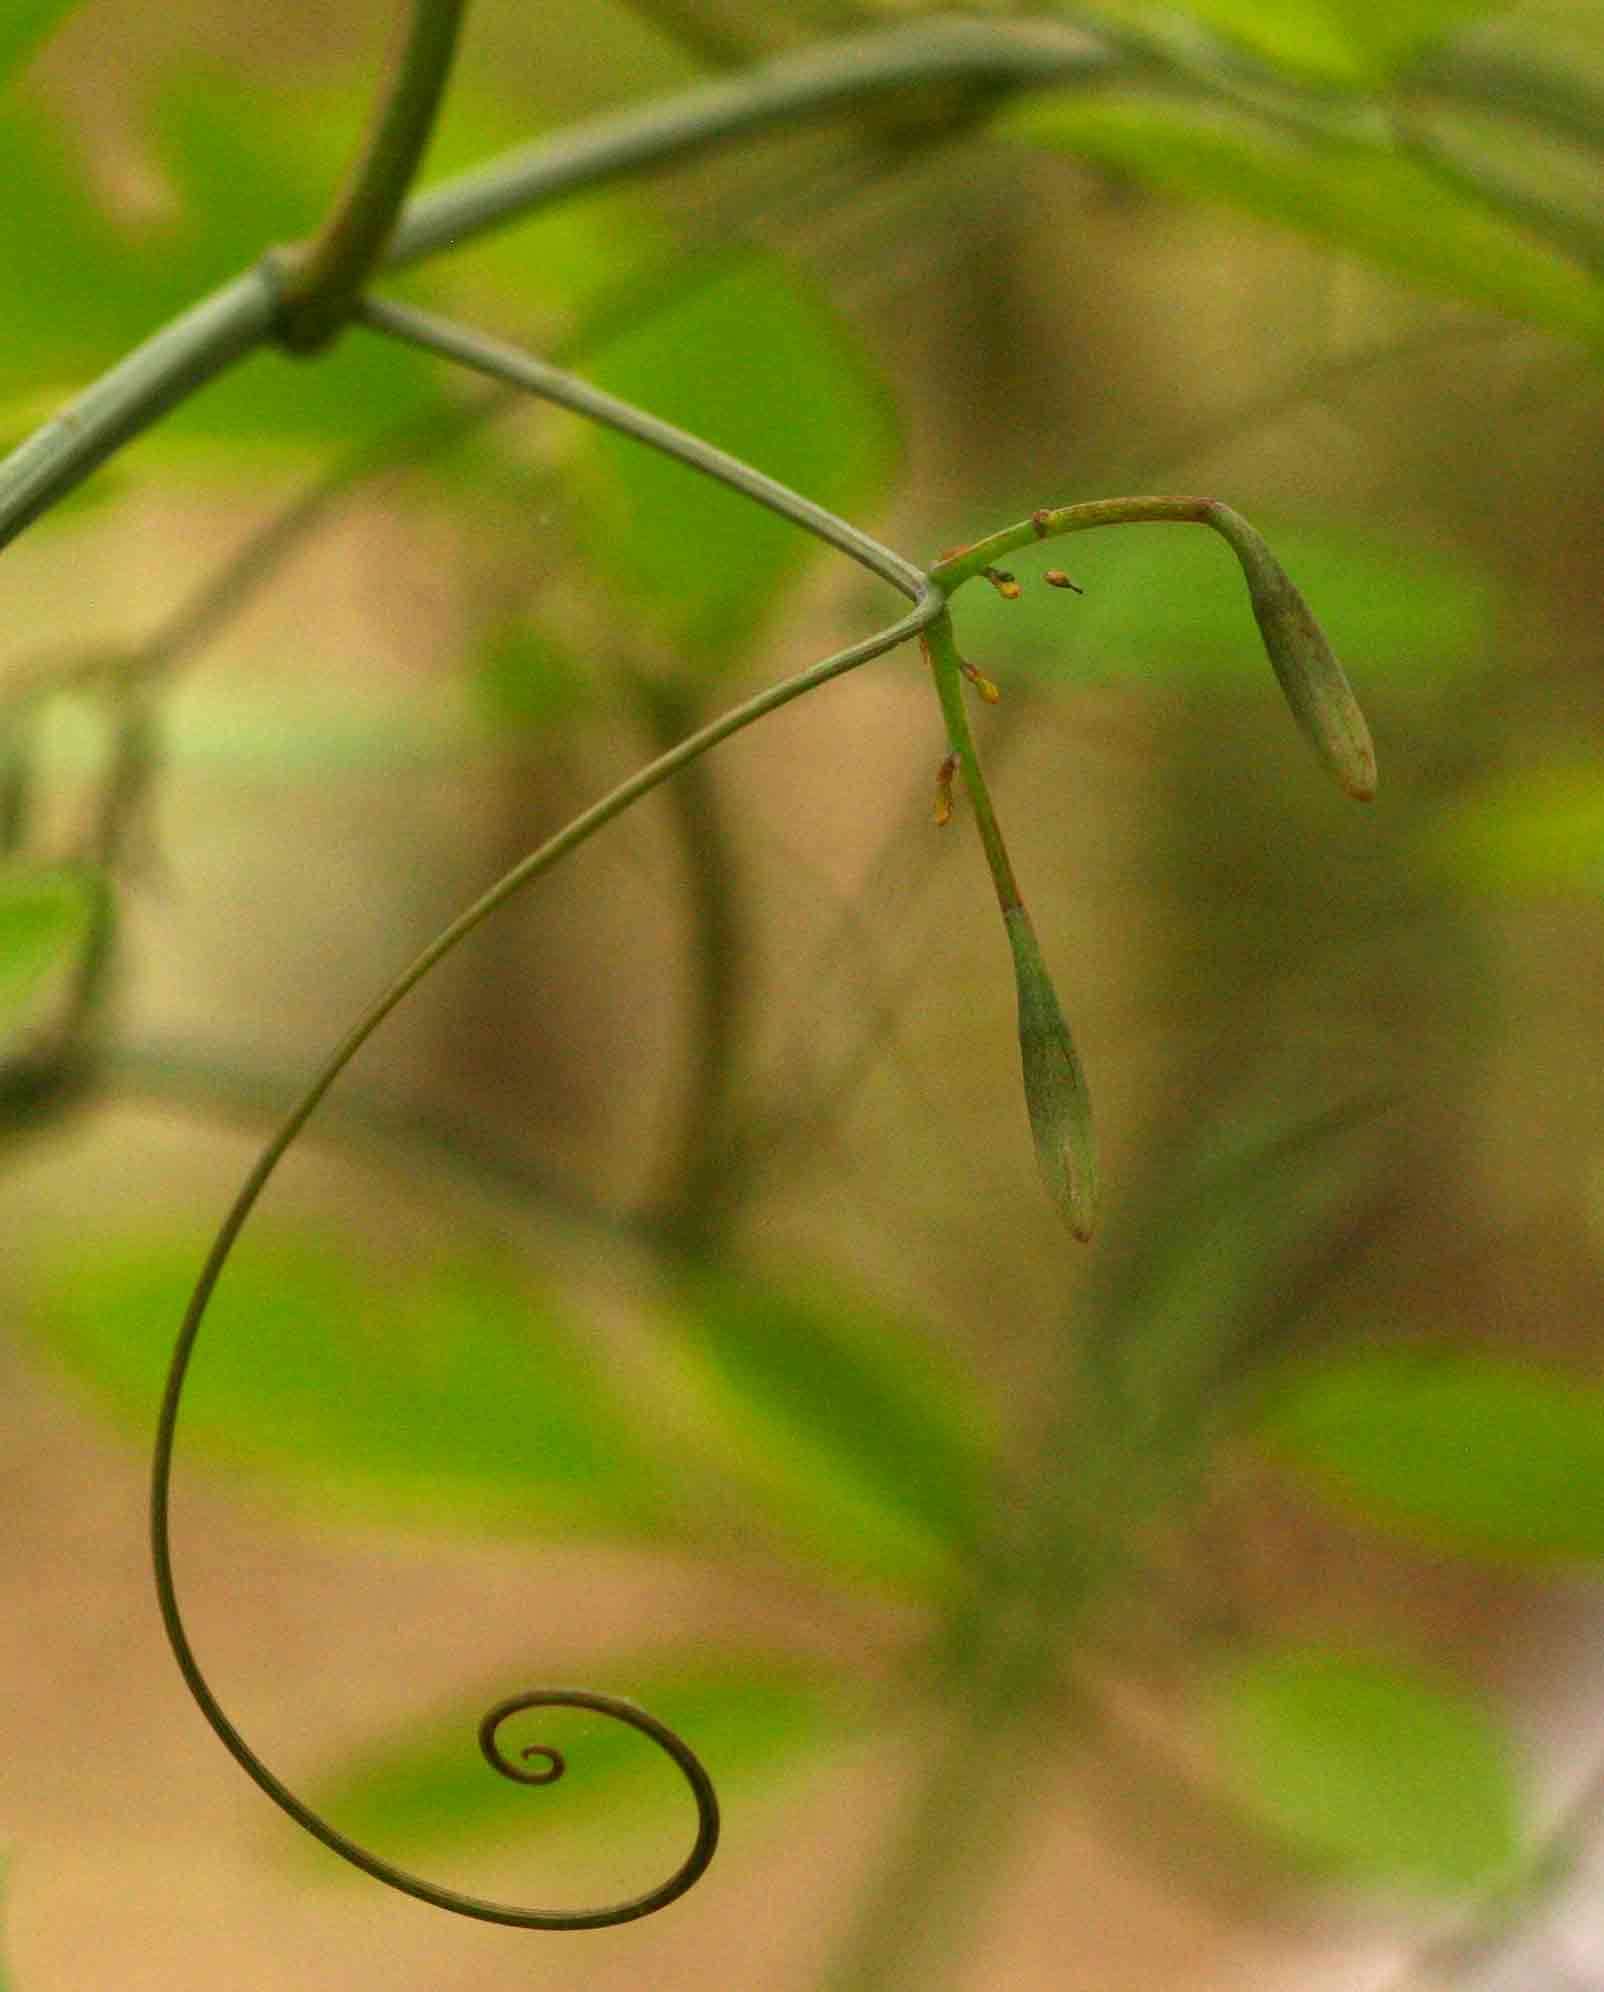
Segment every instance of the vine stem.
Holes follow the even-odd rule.
[[[970,728],[964,697],[962,669],[949,615],[942,614],[923,635],[922,644],[944,717],[949,741],[963,777],[1001,910],[1005,916],[1022,906],[1022,898]]]
[[[467,1895],[401,1869],[346,1836],[308,1806],[258,1756],[224,1710],[200,1666],[182,1618],[173,1571],[170,1508],[173,1462],[183,1390],[206,1311],[235,1244],[275,1170],[337,1078],[381,1024],[435,966],[513,894],[567,856],[618,814],[724,739],[788,702],[923,631],[942,611],[946,597],[918,568],[835,515],[701,441],[518,351],[406,308],[364,300],[355,314],[370,330],[402,337],[605,423],[736,489],[840,549],[906,594],[915,605],[898,623],[759,693],[654,759],[516,865],[441,933],[348,1032],[258,1156],[212,1241],[176,1339],[157,1420],[150,1497],[151,1548],[159,1608],[176,1663],[202,1715],[248,1777],[304,1830],[370,1877],[444,1910],[513,1927],[554,1930],[607,1927],[654,1913],[691,1888],[712,1858],[720,1831],[716,1794],[704,1766],[685,1742],[644,1710],[589,1690],[539,1689],[497,1704],[480,1726],[480,1750],[494,1770],[521,1783],[544,1784],[562,1774],[562,1759],[543,1745],[534,1749],[547,1768],[527,1774],[496,1741],[500,1722],[523,1709],[556,1705],[585,1708],[610,1716],[646,1734],[670,1756],[692,1789],[699,1828],[691,1853],[664,1883],[638,1897],[590,1911],[534,1911]]]
[[[707,442],[504,342],[410,306],[370,297],[360,300],[354,315],[360,324],[517,387],[635,439],[728,486],[820,538],[919,602],[928,588],[924,571],[843,519]]]
[[[677,1127],[651,1224],[686,1257],[707,1257],[728,1210],[738,1199],[738,1160],[731,1128],[735,1071],[750,950],[732,839],[718,786],[704,760],[687,767],[667,791],[677,830],[694,941],[690,951],[690,1017],[681,1061]],[[628,679],[633,700],[660,752],[667,749],[689,730],[696,715],[695,699],[683,685],[654,680],[639,672]]]
[[[694,155],[734,138],[833,113],[926,84],[947,82],[1002,91],[1061,82],[1102,80],[1121,59],[1091,35],[1058,22],[1025,24],[936,19],[852,39],[766,65],[729,82],[700,86],[664,101],[596,119],[546,141],[511,152],[406,203],[380,262],[384,268],[405,267],[454,248],[556,200],[636,171]],[[167,324],[0,460],[0,549],[122,447],[244,357],[282,335],[288,292],[283,256],[272,253]]]
[[[1009,553],[1044,540],[1099,527],[1143,523],[1210,523],[1208,515],[1217,502],[1202,496],[1139,496],[1098,500],[1038,510],[1030,518],[1000,530],[944,557],[931,568],[931,576],[950,593]]]
[[[949,616],[941,615],[922,639],[946,722],[952,757],[961,768],[997,897],[1015,974],[1022,1079],[1040,1176],[1049,1199],[1082,1243],[1092,1236],[1097,1205],[1097,1169],[1090,1102],[1078,1054],[1016,879],[969,724],[963,690],[967,669],[957,651]]]
[[[510,870],[431,943],[348,1032],[262,1150],[222,1222],[203,1265],[175,1342],[157,1422],[151,1477],[150,1535],[159,1609],[177,1665],[203,1716],[244,1772],[280,1808],[327,1847],[374,1878],[442,1909],[480,1920],[527,1928],[568,1929],[603,1927],[653,1913],[689,1888],[711,1860],[718,1833],[718,1810],[710,1780],[694,1753],[672,1732],[635,1706],[583,1690],[545,1690],[498,1705],[495,1717],[525,1706],[563,1705],[589,1708],[640,1729],[669,1753],[686,1778],[698,1803],[699,1830],[693,1852],[669,1880],[643,1897],[593,1912],[528,1911],[447,1890],[386,1862],[340,1833],[286,1786],[249,1745],[222,1707],[199,1664],[179,1609],[173,1570],[170,1515],[172,1468],[183,1389],[206,1311],[237,1239],[282,1159],[333,1084],[369,1038],[430,970],[515,893],[548,870],[637,800],[718,743],[793,699],[918,634],[942,610],[941,592],[928,588],[900,622],[769,688],[718,718],[623,782]],[[481,1745],[493,1767],[507,1774],[502,1754],[485,1743]]]
[[[282,252],[283,294],[279,337],[295,352],[315,352],[338,333],[389,241],[429,141],[450,73],[467,0],[413,0],[409,23],[365,145],[321,230],[310,243]]]
[[[1095,81],[1139,57],[1122,57],[1090,32],[1055,21],[1007,22],[940,16],[909,25],[868,33],[769,62],[730,80],[704,84],[666,100],[613,113],[474,169],[409,204],[384,263],[399,268],[446,250],[556,197],[648,167],[656,168],[737,137],[816,119],[925,85],[949,83],[1006,91],[1077,80]]]
[[[1037,1796],[1033,1775],[1052,1753],[1043,1718],[1055,1678],[1048,1629],[1021,1597],[989,1600],[994,1617],[977,1628],[977,1651],[943,1707],[944,1734],[933,1763],[899,1828],[892,1857],[857,1910],[843,1949],[824,1979],[829,1992],[913,1992],[948,1982],[954,1958],[980,1922],[980,1909],[1014,1852],[1020,1813]]]

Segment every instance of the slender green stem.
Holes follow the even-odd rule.
[[[948,615],[942,614],[925,633],[923,643],[945,719],[950,746],[961,770],[1000,906],[1005,916],[1022,905],[1021,895],[985,778],[969,723],[963,689],[962,668]]]
[[[950,1982],[952,1962],[973,1939],[984,1905],[1015,1848],[1020,1815],[1040,1798],[1036,1775],[1049,1747],[1043,1732],[1043,1702],[1055,1689],[1052,1649],[1040,1617],[1023,1597],[997,1596],[974,1622],[978,1646],[965,1675],[941,1706],[946,1733],[932,1766],[899,1827],[892,1855],[857,1909],[842,1952],[825,1980],[830,1992],[924,1992]]]
[[[941,610],[942,596],[932,588],[899,623],[748,700],[629,778],[519,863],[435,939],[345,1036],[259,1154],[214,1237],[176,1338],[158,1420],[151,1475],[150,1538],[159,1605],[170,1645],[186,1684],[216,1735],[259,1788],[314,1837],[369,1874],[415,1897],[472,1918],[530,1928],[596,1928],[651,1913],[692,1886],[713,1855],[719,1833],[717,1800],[705,1769],[680,1738],[634,1706],[582,1690],[542,1690],[496,1706],[481,1726],[481,1747],[499,1769],[485,1730],[515,1707],[552,1702],[596,1708],[647,1732],[672,1756],[696,1796],[699,1825],[693,1852],[666,1882],[646,1896],[595,1911],[545,1912],[489,1902],[441,1887],[386,1862],[338,1831],[297,1796],[258,1756],[224,1710],[200,1666],[183,1623],[174,1585],[170,1522],[171,1473],[181,1395],[208,1308],[233,1247],[279,1164],[334,1083],[374,1032],[432,968],[523,886],[550,868],[639,798],[723,739],[778,707],[916,634]]]
[[[1209,523],[1218,502],[1201,496],[1144,496],[1098,500],[1041,510],[1024,521],[1002,529],[940,560],[930,570],[931,578],[950,593],[1011,552],[1048,539],[1099,527],[1143,523]]]
[[[388,471],[416,469],[521,403],[519,392],[503,385],[480,396],[432,408],[377,437],[360,442],[260,528],[147,638],[129,651],[55,649],[27,660],[0,685],[0,713],[13,711],[74,688],[114,690],[119,683],[153,679],[202,650],[280,568],[285,559],[359,486]],[[740,237],[755,209],[741,205],[708,227],[703,240],[715,245],[689,257],[681,250],[627,276],[560,346],[556,357],[571,361],[641,322],[643,315],[661,309],[666,299],[692,294],[728,263],[730,237]]]
[[[372,330],[392,336],[547,399],[669,455],[812,532],[917,601],[927,586],[923,571],[844,520],[712,445],[516,348],[412,307],[369,297],[357,307],[356,320]]]
[[[124,358],[0,461],[0,548],[6,545],[122,446],[271,338],[279,316],[282,292],[275,272],[262,264],[233,279],[174,320]]]
[[[955,1962],[974,1944],[985,1910],[1017,1850],[1027,1818],[1043,1799],[1043,1768],[1063,1752],[1063,1638],[1095,1604],[1116,1563],[1130,1512],[1128,1480],[1077,1386],[1081,1357],[1076,1335],[1057,1335],[1012,1478],[1012,1498],[998,1500],[989,1554],[977,1561],[975,1586],[947,1627],[952,1668],[941,1710],[946,1734],[895,1833],[889,1859],[865,1898],[827,1982],[831,1992],[930,1992],[953,1981]],[[1074,1529],[1063,1514],[1067,1488],[1096,1487],[1085,1504],[1096,1515],[1095,1530]]]
[[[1089,1096],[1070,1030],[1020,892],[969,726],[962,687],[965,667],[957,652],[948,615],[942,615],[923,638],[947,726],[952,753],[962,770],[1002,915],[1015,973],[1022,1076],[1039,1171],[1049,1199],[1081,1242],[1092,1237],[1097,1205],[1097,1168]]]
[[[735,138],[839,114],[874,100],[945,82],[998,92],[1107,78],[1119,59],[1092,35],[1051,21],[1015,22],[933,18],[780,58],[728,81],[705,84],[663,101],[603,117],[474,169],[409,203],[384,262],[398,268],[445,251],[568,193],[701,153]]]
[[[704,761],[689,765],[668,792],[678,832],[691,908],[692,1001],[679,1082],[679,1131],[666,1176],[666,1190],[656,1222],[658,1230],[687,1256],[706,1256],[720,1225],[738,1201],[738,1170],[732,1149],[731,1090],[749,949],[737,883],[733,849],[718,787]],[[683,686],[637,675],[631,685],[657,748],[665,751],[686,733],[695,702]]]
[[[412,0],[408,25],[366,143],[330,215],[313,241],[284,256],[284,311],[278,335],[292,350],[311,353],[328,342],[341,328],[390,240],[430,139],[452,65],[466,0]]]

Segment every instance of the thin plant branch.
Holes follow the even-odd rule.
[[[398,269],[442,252],[562,197],[648,167],[662,166],[738,137],[847,111],[877,98],[945,82],[997,93],[1056,84],[1105,82],[1118,72],[1166,74],[1194,88],[1209,88],[1210,76],[1190,73],[1166,44],[1106,38],[1063,21],[1005,22],[936,18],[777,60],[737,79],[705,85],[644,109],[612,114],[463,174],[407,204],[389,238],[381,266]],[[123,445],[264,342],[283,337],[298,279],[274,253],[161,329],[0,462],[0,548]]]
[[[826,50],[784,59],[730,83],[699,87],[665,102],[596,120],[459,176],[406,205],[382,261],[384,268],[406,267],[565,197],[646,167],[684,158],[736,137],[853,109],[864,101],[939,82],[1002,90],[1105,77],[1115,59],[1091,38],[1055,23],[1026,25],[940,19],[863,37]],[[287,296],[281,257],[272,252],[150,337],[0,461],[0,549],[115,452],[232,365],[282,334]]]
[[[736,78],[702,85],[668,99],[605,116],[472,170],[410,202],[383,264],[398,269],[442,252],[566,194],[694,156],[736,138],[839,115],[876,100],[943,83],[996,92],[1107,79],[1119,60],[1103,42],[1056,21],[1018,22],[936,17],[777,59]]]
[[[947,728],[951,756],[963,778],[999,904],[1004,917],[1022,905],[1022,897],[987,784],[967,716],[963,693],[964,665],[958,655],[949,617],[943,616],[925,633],[924,647]],[[994,699],[995,688],[988,685],[986,689]]]
[[[585,1690],[537,1689],[509,1698],[488,1712],[478,1729],[481,1752],[493,1769],[522,1783],[546,1783],[562,1773],[562,1759],[540,1745],[534,1751],[547,1765],[539,1774],[521,1770],[498,1745],[499,1726],[524,1708],[557,1705],[590,1709],[638,1729],[658,1744],[679,1768],[695,1798],[699,1824],[692,1851],[666,1881],[644,1895],[594,1910],[546,1911],[493,1902],[445,1888],[394,1865],[343,1834],[294,1793],[253,1750],[221,1705],[199,1664],[178,1601],[173,1566],[170,1514],[172,1469],[183,1389],[205,1314],[232,1249],[278,1165],[339,1076],[375,1031],[436,964],[518,891],[548,870],[644,795],[723,740],[780,706],[916,635],[942,611],[940,590],[926,587],[915,607],[896,624],[747,700],[626,780],[509,871],[435,939],[348,1032],[260,1153],[213,1239],[176,1339],[158,1417],[151,1476],[150,1539],[159,1608],[175,1661],[202,1715],[247,1776],[303,1829],[370,1877],[451,1913],[512,1927],[548,1929],[600,1928],[650,1915],[693,1886],[713,1856],[720,1826],[716,1796],[704,1766],[681,1737],[635,1705]]]
[[[920,600],[928,587],[923,571],[853,525],[716,447],[504,342],[396,301],[367,297],[356,307],[356,322],[519,388],[635,439],[725,485],[811,533],[892,584],[912,600]]]
[[[0,716],[65,691],[150,681],[203,650],[281,568],[285,559],[358,487],[392,470],[417,468],[523,404],[521,393],[503,384],[479,395],[430,410],[354,447],[248,536],[244,543],[150,634],[130,651],[47,651],[26,660],[0,683]],[[698,244],[663,257],[620,281],[558,346],[556,357],[573,360],[632,328],[676,298],[692,295],[730,263],[732,238],[740,238],[755,217],[814,197],[812,183],[800,188],[792,178],[783,189],[765,188],[755,201],[735,202],[698,229]],[[856,183],[875,177],[858,168]],[[838,170],[828,184],[840,185]]]
[[[8,544],[118,450],[274,336],[282,308],[282,285],[269,265],[260,264],[236,277],[169,323],[104,374],[0,461],[0,549]]]
[[[723,800],[706,761],[690,764],[667,791],[680,847],[691,928],[689,1011],[676,1105],[677,1127],[653,1222],[655,1230],[684,1257],[707,1257],[726,1216],[740,1199],[739,1157],[732,1139],[732,1078],[737,1056],[751,950]],[[627,686],[657,750],[670,748],[690,729],[696,705],[687,687],[630,672]]]
[[[308,244],[282,252],[283,300],[279,337],[294,351],[308,353],[320,349],[340,330],[389,241],[430,139],[452,66],[466,0],[411,0],[408,26],[366,143],[324,226]]]

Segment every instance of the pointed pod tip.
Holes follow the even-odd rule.
[[[1059,1001],[1024,907],[1013,907],[1005,916],[1016,974],[1022,1077],[1039,1174],[1050,1200],[1078,1241],[1089,1241],[1094,1228],[1097,1202],[1097,1173],[1090,1103],[1080,1066]]]
[[[1366,803],[1374,801],[1378,786],[1377,761],[1370,732],[1356,700],[1323,700],[1320,713],[1302,726],[1317,754],[1346,796],[1353,800]]]
[[[1089,1105],[1083,1085],[1077,1085],[1078,1097],[1072,1112],[1070,1129],[1034,1126],[1039,1174],[1049,1197],[1070,1232],[1079,1244],[1091,1242],[1097,1222],[1098,1188]]]
[[[1348,750],[1338,770],[1338,779],[1344,791],[1351,799],[1365,803],[1375,801],[1378,788],[1378,772],[1373,742],[1360,714],[1359,719],[1359,732],[1348,739]]]
[[[1377,788],[1376,759],[1368,725],[1349,683],[1312,611],[1259,532],[1231,509],[1212,501],[1203,518],[1231,544],[1241,566],[1265,649],[1295,720],[1317,755],[1347,795],[1359,801],[1373,801]]]

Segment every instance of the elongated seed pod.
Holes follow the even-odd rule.
[[[1258,532],[1240,514],[1215,502],[1206,515],[1208,522],[1231,544],[1243,571],[1255,616],[1272,666],[1300,729],[1344,791],[1358,800],[1373,800],[1377,785],[1376,759],[1369,729],[1348,680],[1306,602]]]
[[[1090,1100],[1068,1026],[1026,910],[1017,904],[1003,914],[1016,974],[1021,1060],[1025,1094],[1041,1178],[1051,1200],[1077,1239],[1088,1240],[1094,1228],[1097,1200],[1097,1172]]]

